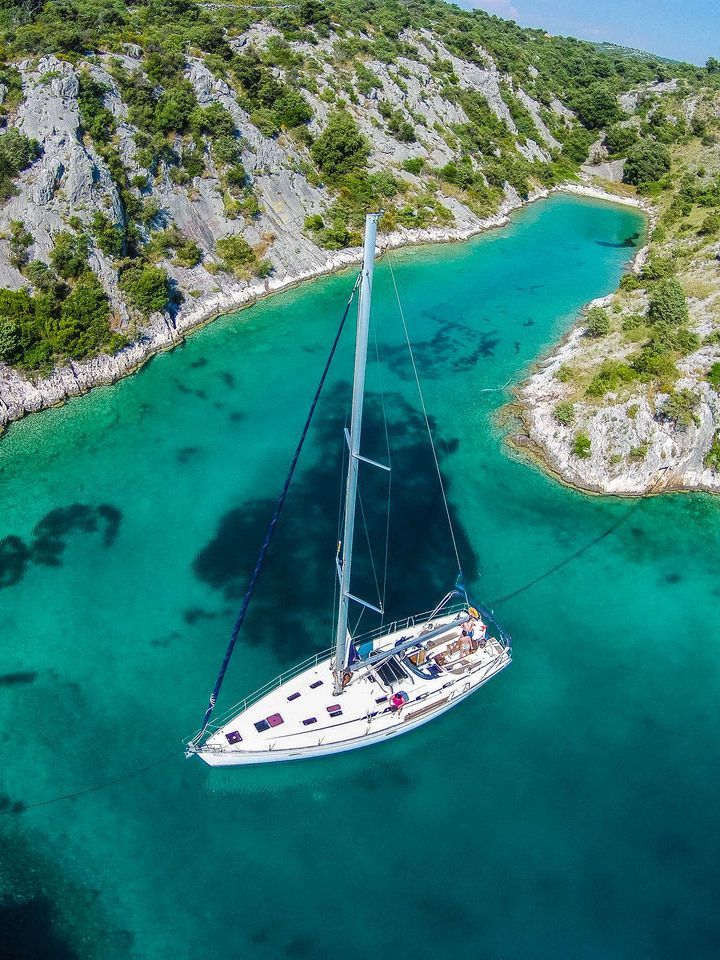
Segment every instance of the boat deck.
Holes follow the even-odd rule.
[[[210,764],[218,765],[276,759],[280,753],[291,759],[297,756],[336,752],[373,742],[425,721],[475,689],[510,662],[509,649],[495,637],[486,637],[480,620],[477,640],[462,634],[468,614],[453,614],[401,631],[379,637],[373,642],[371,653],[390,650],[401,642],[418,641],[375,666],[360,664],[339,696],[334,696],[331,659],[323,660],[285,681],[224,723],[197,752]]]

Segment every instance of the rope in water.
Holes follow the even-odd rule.
[[[601,542],[609,536],[630,518],[644,503],[644,498],[652,494],[662,479],[662,472],[670,468],[665,467],[661,469],[661,476],[658,477],[644,497],[640,498],[606,530],[560,561],[539,575],[518,588],[489,602],[491,606],[503,603],[521,594],[561,569]]]
[[[179,757],[184,751],[184,747],[180,750],[176,750],[140,767],[134,768],[122,775],[73,792],[27,803],[21,801],[16,805],[0,810],[0,815],[19,814],[35,808],[52,804],[65,800],[69,800],[95,792],[126,781],[166,762],[174,757]]]

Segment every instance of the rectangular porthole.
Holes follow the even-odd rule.
[[[378,705],[387,701],[387,696],[382,696],[377,698],[376,699],[375,701]]]
[[[311,717],[302,721],[303,725],[308,726],[313,724],[317,722],[317,718],[315,717]]]
[[[295,692],[291,694],[287,697],[288,702],[289,701],[293,701],[300,697],[302,695],[298,692]]]
[[[311,689],[315,689],[323,685],[323,681],[321,680],[317,680],[309,685]]]

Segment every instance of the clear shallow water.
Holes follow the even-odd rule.
[[[646,501],[625,526],[559,573],[496,610],[515,637],[515,665],[465,705],[401,741],[329,760],[238,771],[214,771],[179,757],[115,787],[0,820],[0,927],[14,943],[24,919],[33,926],[22,942],[53,958],[343,957],[354,960],[376,951],[399,957],[663,958],[716,956],[718,951],[718,631],[720,510],[709,496],[673,496]],[[197,332],[182,349],[155,359],[138,376],[16,425],[0,443],[0,792],[4,806],[78,790],[165,755],[198,726],[247,575],[353,278],[348,274],[307,285]],[[634,211],[558,196],[522,211],[509,226],[464,244],[394,253],[398,281],[414,336],[470,583],[488,601],[529,580],[609,526],[629,504],[570,492],[507,454],[493,417],[506,395],[482,390],[514,380],[570,323],[583,302],[614,288],[642,223]],[[346,405],[351,339],[345,339],[241,643],[226,682],[221,708],[329,641],[340,448],[337,415]],[[386,263],[376,273],[376,302],[394,465],[389,606],[395,611],[430,607],[455,574],[437,505],[429,451],[422,441]],[[369,376],[367,455],[380,457],[376,369]],[[360,561],[359,584],[373,595],[367,564]],[[366,507],[382,493],[367,486]]]

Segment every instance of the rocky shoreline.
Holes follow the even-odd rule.
[[[558,373],[562,367],[570,368],[589,354],[584,315],[590,307],[610,308],[613,293],[588,303],[566,335],[535,363],[529,376],[513,390],[514,401],[505,408],[509,419],[522,423],[507,439],[510,446],[565,485],[590,494],[635,497],[670,492],[720,492],[720,475],[703,462],[720,423],[720,397],[703,378],[711,364],[720,358],[717,344],[705,345],[678,363],[681,376],[675,388],[695,391],[700,399],[696,422],[681,428],[656,413],[666,395],[660,393],[653,397],[641,393],[624,397],[610,392],[599,407],[581,402],[576,423],[563,425],[554,415],[557,405],[568,397],[568,390]],[[572,438],[580,425],[590,440],[590,456],[581,459],[572,452]],[[712,331],[697,304],[690,302],[696,331],[704,335]],[[637,275],[648,257],[648,244],[638,250],[629,267]],[[657,210],[646,202],[636,203],[648,215],[650,232],[657,221]],[[579,188],[585,195],[598,195],[594,188]]]
[[[562,388],[554,377],[559,367],[573,358],[583,343],[584,328],[581,315],[575,325],[551,351],[537,362],[531,375],[513,390],[514,400],[506,409],[523,427],[508,437],[509,444],[562,483],[588,493],[634,497],[651,492],[702,490],[717,492],[720,488],[717,475],[703,468],[701,450],[710,440],[714,420],[711,408],[700,444],[695,429],[684,438],[682,462],[678,463],[678,438],[668,433],[668,444],[640,468],[613,474],[602,465],[575,460],[568,452],[569,430],[560,427],[553,416],[554,407],[562,397]],[[135,372],[154,355],[181,344],[189,334],[222,315],[248,307],[262,299],[299,284],[343,270],[361,261],[361,247],[332,252],[316,267],[241,286],[234,284],[230,290],[205,297],[178,313],[173,323],[166,315],[156,315],[140,337],[114,355],[101,355],[87,361],[70,363],[41,378],[31,379],[0,363],[0,430],[30,413],[57,406],[96,387],[110,385]],[[549,190],[537,190],[525,202],[518,197],[508,197],[496,215],[466,227],[395,231],[379,238],[380,251],[414,245],[463,241],[490,229],[505,225],[514,210],[558,192],[639,208],[645,213],[652,228],[656,213],[651,205],[634,197],[615,194],[590,184],[566,183]],[[646,259],[648,246],[638,249],[630,266],[637,273]],[[654,416],[648,406],[634,421],[639,432]],[[614,407],[607,407],[608,418],[619,415]],[[606,297],[592,303],[605,306],[611,297]]]
[[[70,362],[44,377],[28,378],[12,368],[0,363],[0,430],[28,414],[59,405],[96,387],[109,385],[135,372],[154,355],[181,344],[187,335],[221,315],[253,305],[260,299],[307,281],[342,270],[361,260],[362,250],[358,247],[330,253],[318,266],[241,286],[234,282],[228,291],[204,296],[187,309],[180,309],[173,322],[165,315],[157,314],[136,340],[113,355],[100,355],[83,362]],[[525,202],[516,194],[506,199],[497,214],[466,227],[395,231],[380,238],[379,245],[382,250],[395,249],[404,246],[464,241],[485,231],[507,224],[510,213],[531,202],[545,198],[552,192],[561,191],[616,202],[638,204],[627,198],[621,198],[589,186],[569,184],[549,190],[534,191]]]

